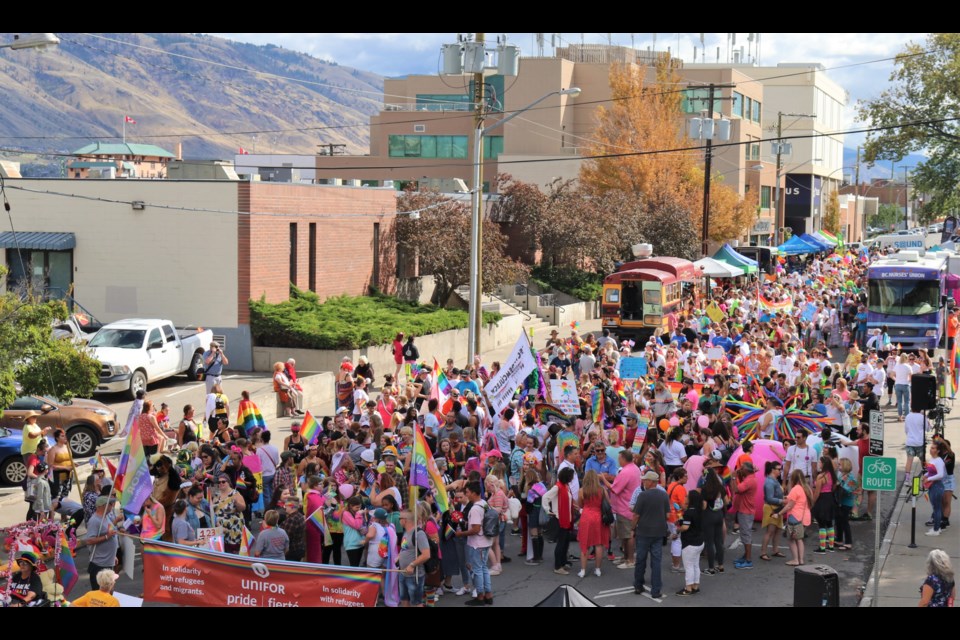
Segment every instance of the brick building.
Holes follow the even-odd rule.
[[[371,284],[389,292],[395,290],[396,250],[392,232],[397,204],[394,189],[210,180],[74,180],[7,179],[6,186],[22,256],[18,256],[11,232],[0,233],[0,257],[11,272],[2,286],[16,286],[27,278],[56,296],[72,291],[72,298],[104,323],[132,317],[170,318],[177,326],[204,326],[225,340],[233,369],[248,370],[253,367],[248,301],[263,296],[272,303],[287,299],[291,282],[324,298],[338,294],[363,295]]]

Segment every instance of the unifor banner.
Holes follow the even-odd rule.
[[[502,363],[501,369],[493,376],[485,387],[488,398],[497,414],[501,413],[509,404],[518,388],[522,385],[529,374],[537,368],[528,340],[522,332],[509,356]]]
[[[375,607],[382,577],[381,571],[356,568],[259,559],[219,553],[157,541],[143,540],[144,601],[196,606],[227,607]]]

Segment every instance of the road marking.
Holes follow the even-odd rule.
[[[190,386],[167,394],[162,397],[168,398],[185,392],[194,390],[205,385],[206,384],[202,382],[198,382],[198,383]],[[237,373],[229,376],[223,376],[222,380],[232,379],[240,377]]]
[[[626,587],[615,589],[600,591],[598,595],[594,597],[597,599],[602,598],[615,597],[629,594],[634,592],[634,587]]]

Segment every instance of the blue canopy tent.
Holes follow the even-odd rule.
[[[758,270],[758,263],[754,260],[747,257],[739,253],[732,247],[728,244],[724,244],[718,252],[713,257],[713,259],[743,270],[746,274],[756,273]]]
[[[800,238],[805,242],[813,246],[818,247],[818,252],[825,251],[832,249],[833,247],[829,245],[822,240],[816,237],[805,233],[800,235]]]
[[[820,252],[821,249],[806,242],[798,236],[792,236],[788,241],[777,247],[778,253],[785,255],[800,255]]]

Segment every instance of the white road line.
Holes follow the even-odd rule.
[[[163,397],[167,398],[175,396],[185,392],[192,391],[200,387],[202,387],[205,385],[203,383],[199,383],[183,389],[167,394]]]
[[[604,591],[595,596],[594,595],[594,599],[606,598],[611,597],[616,597],[633,593],[634,589],[633,587],[626,587],[624,588]]]
[[[626,590],[633,590],[632,585],[627,587],[623,587],[614,589],[606,590],[599,591],[598,594],[605,594],[625,591]]]

